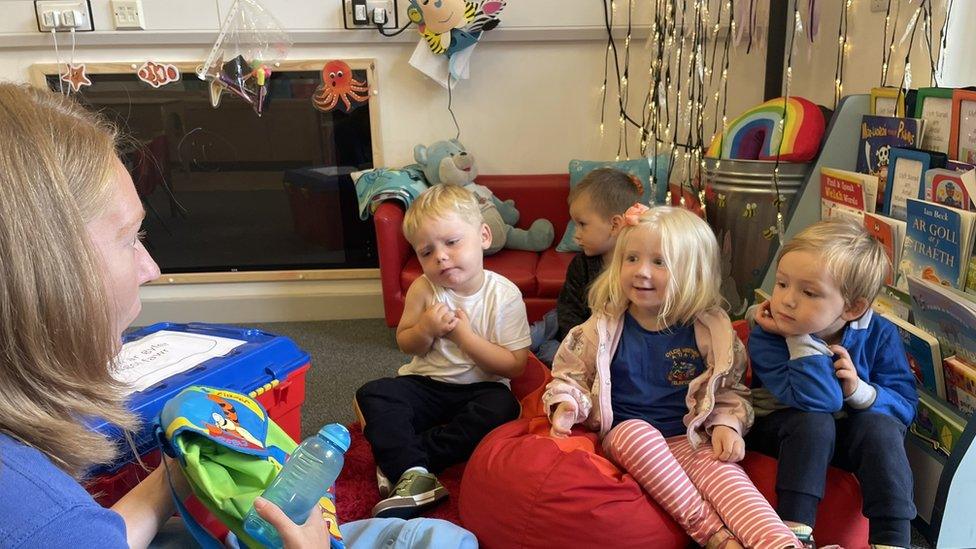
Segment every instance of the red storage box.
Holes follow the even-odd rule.
[[[265,407],[270,417],[296,441],[301,440],[301,412],[305,397],[305,376],[310,365],[309,355],[288,338],[257,330],[224,325],[196,323],[186,324],[158,323],[127,334],[124,343],[135,342],[149,335],[164,331],[209,335],[238,340],[246,342],[223,356],[209,360],[132,395],[129,408],[139,415],[144,427],[132,438],[143,462],[152,469],[159,465],[159,454],[153,430],[155,420],[166,402],[187,386],[200,385],[223,388],[252,396]],[[111,435],[121,442],[122,458],[112,465],[93,470],[85,484],[87,489],[100,504],[108,508],[149,474],[139,464],[120,430],[104,422],[94,422],[91,428]]]

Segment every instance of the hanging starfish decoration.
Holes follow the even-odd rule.
[[[213,108],[217,108],[220,104],[221,96],[224,90],[224,84],[220,78],[220,71],[223,64],[223,54],[221,54],[209,68],[207,72],[201,77],[208,82],[209,86],[210,101]]]
[[[82,86],[90,86],[93,84],[86,74],[86,68],[85,64],[67,64],[67,71],[60,76],[61,81],[68,83],[72,92],[78,92]]]
[[[218,79],[214,79],[209,82],[210,97],[210,101],[213,108],[217,108],[219,106],[224,88],[224,84]]]

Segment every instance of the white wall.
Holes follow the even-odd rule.
[[[605,45],[602,10],[592,0],[513,0],[503,14],[502,27],[489,33],[473,54],[470,79],[453,90],[453,107],[462,130],[461,139],[477,155],[482,173],[540,173],[564,171],[570,158],[612,158],[616,150],[616,138],[600,141],[598,129],[599,87],[602,82]],[[407,64],[419,36],[412,30],[405,32],[402,40],[387,40],[370,30],[343,31],[339,0],[265,0],[265,4],[291,32],[296,42],[288,58],[376,58],[378,95],[375,99],[382,114],[381,138],[386,164],[395,167],[412,161],[413,145],[455,136],[444,89]],[[148,31],[115,32],[109,19],[108,0],[92,0],[96,32],[76,34],[75,62],[204,59],[230,1],[144,0]],[[30,64],[56,61],[51,36],[36,32],[32,1],[0,0],[4,16],[0,23],[0,78],[26,81]],[[634,46],[634,71],[646,75],[646,49]],[[68,34],[58,35],[63,60],[71,46]],[[646,10],[637,10],[635,19],[647,21]],[[402,12],[407,2],[398,0]]]
[[[794,57],[792,94],[802,95],[818,103],[830,106],[833,102],[838,30],[843,0],[828,2],[818,2],[822,9],[819,35],[812,45],[800,35]],[[869,93],[871,88],[880,86],[884,32],[884,12],[872,12],[870,0],[854,0],[849,13],[848,39],[851,46],[845,66],[843,94]],[[898,8],[897,22],[892,14],[891,22],[895,29],[895,51],[889,66],[887,85],[896,87],[901,84],[908,41],[901,42],[912,14],[919,3],[906,0],[892,0],[893,11]],[[919,23],[911,58],[912,88],[932,86],[930,64],[921,21]],[[932,34],[934,56],[938,57],[939,35],[945,18],[946,0],[933,0],[934,16]]]
[[[603,77],[606,42],[601,3],[593,0],[509,0],[500,28],[488,34],[472,57],[471,78],[455,88],[453,103],[466,146],[477,155],[482,173],[562,173],[571,158],[613,159],[617,150],[615,91],[611,83],[605,138],[599,137],[600,89]],[[413,145],[454,136],[454,127],[446,108],[446,91],[406,63],[419,37],[411,30],[394,39],[386,39],[369,30],[343,31],[339,0],[264,0],[264,4],[283,22],[296,42],[288,58],[375,58],[379,93],[373,106],[381,111],[380,135],[386,166],[398,166],[411,162]],[[109,18],[109,0],[91,0],[97,32],[78,34],[74,61],[204,60],[231,0],[143,0],[148,31],[115,32]],[[226,320],[227,300],[251,300],[245,296],[294,298],[294,285],[259,284],[242,287],[215,284],[198,287],[155,287],[143,289],[148,304],[141,320],[178,319],[172,304],[181,302],[196,320]],[[56,62],[51,36],[36,32],[32,0],[0,0],[0,79],[27,80],[30,64]],[[816,44],[797,43],[792,93],[832,106],[837,29],[842,1],[822,2],[821,27]],[[844,93],[867,93],[879,80],[884,14],[870,12],[870,0],[854,0],[850,16],[850,50]],[[339,281],[315,289],[325,302],[340,304],[331,310],[268,306],[235,319],[240,321],[368,315],[378,315],[381,310],[378,281],[355,284]],[[733,50],[730,72],[728,113],[730,119],[762,100],[765,57],[762,47],[747,56],[744,46]],[[632,41],[631,104],[639,107],[646,93],[649,53],[641,37]],[[915,87],[929,84],[928,59],[919,33],[912,61]],[[637,36],[644,37],[650,19],[649,2],[636,0]],[[901,79],[905,44],[897,45],[888,82],[897,86]],[[907,0],[894,0],[902,9],[896,27],[899,40],[910,15]],[[932,38],[937,43],[946,0],[934,0],[937,17]],[[67,58],[71,40],[63,33],[58,36],[63,60]],[[210,297],[212,317],[200,305],[203,293]],[[622,20],[628,0],[618,0],[618,22]],[[630,155],[639,149],[635,132],[631,130]],[[623,47],[623,36],[618,28],[618,46]],[[398,0],[402,13],[407,0]]]

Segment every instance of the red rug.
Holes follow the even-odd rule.
[[[345,461],[342,472],[336,482],[336,505],[340,524],[371,517],[371,509],[380,499],[375,475],[376,467],[369,444],[366,440],[358,423],[352,423],[348,427],[351,437],[351,445],[345,456]],[[450,496],[446,501],[424,514],[424,516],[441,519],[460,524],[457,503],[460,491],[460,483],[465,464],[461,463],[448,469],[437,477],[449,492]]]

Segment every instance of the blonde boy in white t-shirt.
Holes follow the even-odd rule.
[[[415,357],[400,369],[397,377],[374,380],[357,390],[356,401],[365,422],[364,432],[378,465],[382,499],[373,509],[373,516],[411,518],[449,494],[432,473],[467,459],[480,440],[492,429],[519,416],[519,404],[509,389],[509,380],[523,373],[531,342],[525,307],[520,291],[509,279],[483,268],[483,251],[490,246],[492,237],[473,195],[462,187],[439,184],[423,192],[409,208],[403,222],[403,232],[415,250],[424,272],[409,288],[397,332],[397,344],[402,351]],[[398,479],[388,498],[383,492],[386,479]]]

